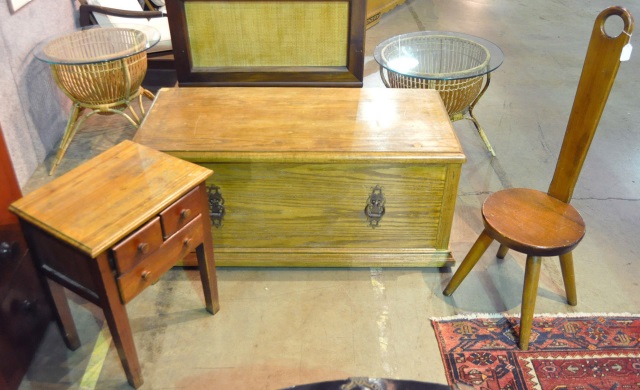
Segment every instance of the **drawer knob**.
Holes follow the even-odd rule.
[[[149,244],[147,243],[140,243],[137,248],[137,249],[139,253],[144,255],[148,253],[149,251]]]
[[[189,247],[191,244],[193,240],[192,238],[185,238],[183,242],[184,247]]]
[[[188,219],[191,217],[192,213],[193,212],[189,209],[182,209],[180,213],[180,218],[184,220]]]
[[[147,270],[144,270],[141,274],[141,278],[144,280],[148,280],[151,276],[151,272]]]

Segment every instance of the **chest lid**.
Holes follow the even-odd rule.
[[[162,88],[133,141],[193,162],[222,161],[245,162],[313,162],[346,161],[418,161],[463,163],[465,156],[437,91],[421,89],[353,88],[307,88],[219,87],[215,88]]]

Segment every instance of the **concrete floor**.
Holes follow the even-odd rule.
[[[205,313],[197,273],[176,268],[127,306],[145,379],[144,389],[186,388],[237,389],[274,389],[305,383],[357,376],[385,377],[447,383],[430,318],[470,312],[498,312],[519,313],[525,256],[511,251],[502,262],[494,257],[497,246],[495,242],[452,298],[444,297],[441,292],[455,269],[299,269],[219,268],[218,275],[222,310],[213,317]],[[390,36],[420,30],[453,30],[484,37],[502,47],[506,62],[494,73],[491,86],[475,110],[498,155],[491,159],[469,120],[453,123],[469,161],[463,167],[451,240],[453,255],[460,261],[482,229],[480,206],[489,193],[507,187],[531,187],[545,191],[551,178],[596,15],[612,3],[608,1],[554,0],[525,1],[521,0],[411,0],[382,17],[380,23],[366,32],[365,87],[382,87],[372,54],[376,44]],[[587,224],[587,235],[574,253],[579,302],[577,307],[566,306],[559,264],[555,258],[543,262],[536,313],[609,312],[637,312],[640,305],[640,264],[637,260],[640,213],[640,119],[638,115],[640,82],[640,52],[630,60],[622,64],[572,202],[581,212]],[[20,389],[129,388],[113,345],[99,309],[69,293],[83,346],[75,352],[67,351],[53,324]],[[60,167],[60,174],[122,139],[131,138],[135,130],[117,118],[94,117],[89,120],[72,145],[69,156]],[[49,181],[45,173],[50,158],[36,173],[25,191]],[[640,18],[639,4],[626,0],[622,3]]]

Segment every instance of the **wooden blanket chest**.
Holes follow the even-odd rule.
[[[454,262],[449,249],[449,239],[461,166],[466,159],[437,91],[426,90],[367,88],[361,89],[240,87],[236,88],[169,88],[160,90],[134,141],[212,169],[215,173],[207,180],[217,266],[396,267],[446,266]]]

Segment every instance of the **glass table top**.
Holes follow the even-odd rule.
[[[37,59],[50,64],[60,64],[71,65],[92,64],[117,60],[133,56],[149,49],[157,44],[160,39],[160,32],[153,27],[141,24],[119,24],[112,27],[90,26],[66,32],[49,38],[39,43],[35,50],[34,54]]]
[[[504,57],[503,53],[499,47],[486,39],[458,32],[436,31],[420,31],[392,37],[382,42],[375,48],[374,57],[381,67],[404,76],[436,80],[454,80],[481,76],[492,72],[502,64]]]

